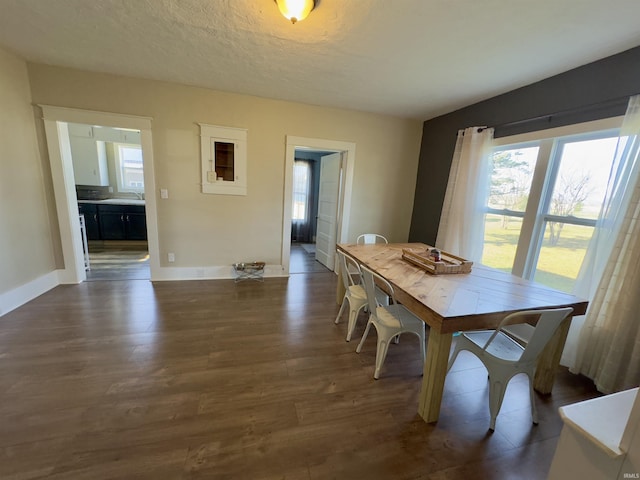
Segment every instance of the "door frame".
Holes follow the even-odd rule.
[[[151,124],[151,117],[145,117],[43,105],[38,105],[42,110],[57,211],[63,257],[64,267],[59,273],[60,283],[80,283],[86,280],[76,193],[68,130],[68,123],[75,123],[119,128],[129,128],[139,130],[143,159],[145,198],[145,206],[151,278],[153,280],[160,267],[159,252],[155,178],[153,159]]]
[[[349,142],[302,137],[287,135],[286,140],[283,217],[283,227],[281,260],[284,275],[289,275],[290,261],[292,213],[293,171],[296,149],[310,149],[342,154],[342,160],[339,192],[338,197],[338,214],[336,239],[337,243],[344,243],[348,240],[352,189],[356,149],[356,143]]]

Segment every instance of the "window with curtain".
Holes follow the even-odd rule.
[[[294,163],[293,188],[292,223],[292,241],[309,243],[311,240],[311,211],[312,166],[310,161],[297,159]]]
[[[508,139],[501,139],[502,145],[495,147],[490,157],[490,187],[486,205],[485,226],[482,263],[538,282],[566,292],[572,291],[590,242],[604,199],[618,143],[618,130],[614,129],[589,131],[516,143],[508,143]]]

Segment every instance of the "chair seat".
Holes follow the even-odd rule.
[[[348,289],[349,293],[352,297],[366,301],[366,293],[364,289],[361,285],[352,285],[348,287]]]
[[[385,326],[394,328],[407,329],[414,329],[421,326],[423,322],[419,319],[402,305],[398,304],[394,304],[394,305],[378,307],[376,312],[379,322]]]
[[[505,360],[511,362],[518,361],[522,355],[524,348],[512,339],[501,332],[499,332],[489,346],[487,347],[486,352],[501,360]],[[493,333],[493,331],[480,331],[476,332],[467,332],[462,334],[480,349],[482,349]]]

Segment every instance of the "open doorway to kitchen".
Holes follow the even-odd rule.
[[[150,279],[145,206],[144,171],[143,157],[139,130],[83,124],[68,123],[68,131],[76,193],[80,220],[87,281],[133,279]]]
[[[150,279],[159,267],[155,195],[151,142],[150,120],[142,117],[42,106],[56,200],[64,262],[61,278],[61,283],[77,283],[86,280],[129,279],[133,278]]]
[[[285,211],[283,239],[283,265],[290,274],[335,271],[335,250],[337,242],[345,241],[347,237],[351,184],[353,176],[353,162],[355,158],[355,144],[337,141],[287,136],[287,145],[285,184]]]

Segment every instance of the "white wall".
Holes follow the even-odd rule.
[[[0,241],[0,316],[21,303],[19,289],[40,282],[45,277],[49,278],[56,268],[54,252],[55,241],[52,235],[47,204],[48,200],[44,182],[42,165],[39,153],[26,62],[0,48]],[[35,291],[40,294],[43,288],[37,287]]]

